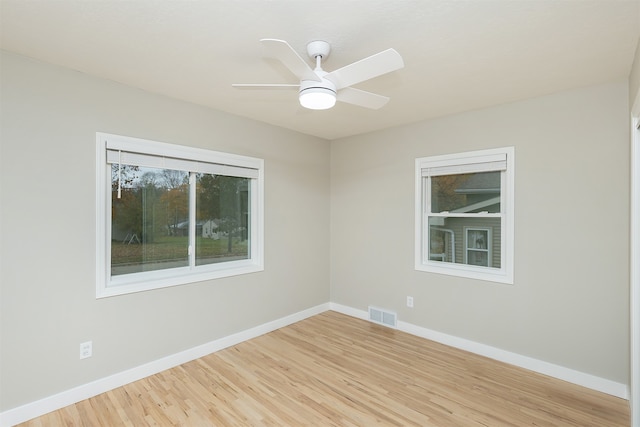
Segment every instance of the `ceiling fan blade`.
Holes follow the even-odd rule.
[[[367,108],[374,109],[378,109],[384,106],[391,98],[384,96],[369,92],[349,87],[345,87],[337,92],[337,100],[343,102],[356,105]]]
[[[297,89],[301,86],[298,84],[232,84],[232,88],[233,87],[240,89]]]
[[[338,89],[344,88],[379,76],[402,68],[404,67],[403,59],[397,51],[393,49],[388,49],[377,54],[368,57],[336,70],[324,76],[327,79],[334,83]]]
[[[260,39],[263,46],[265,56],[276,59],[283,63],[291,72],[301,80],[321,81],[320,77],[311,68],[286,41],[274,39]]]

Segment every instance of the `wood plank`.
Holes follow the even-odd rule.
[[[628,427],[630,423],[628,402],[624,400],[368,322],[330,311],[70,406],[22,424],[23,427],[48,426],[244,426],[367,426],[375,424],[389,426],[523,426]]]

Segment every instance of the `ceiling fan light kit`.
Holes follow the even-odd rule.
[[[299,101],[302,106],[309,109],[319,110],[330,109],[336,104],[336,92],[335,85],[326,79],[322,79],[322,82],[318,82],[309,80],[302,80],[300,84],[299,97]]]
[[[319,87],[311,87],[307,89],[301,89],[299,93],[299,101],[302,106],[309,109],[318,110],[323,110],[332,108],[336,102],[336,93],[327,88]]]
[[[316,40],[307,44],[307,52],[310,58],[315,61],[316,68],[312,69],[286,41],[274,39],[262,39],[265,56],[279,60],[299,79],[299,85],[285,84],[233,84],[232,86],[238,88],[268,89],[281,88],[298,88],[300,105],[305,108],[317,110],[331,109],[337,101],[373,109],[381,108],[388,102],[389,98],[384,96],[356,89],[350,86],[399,69],[405,67],[402,58],[395,49],[389,49],[356,62],[331,72],[324,71],[321,66],[322,60],[327,58],[330,52],[330,44],[325,41]]]

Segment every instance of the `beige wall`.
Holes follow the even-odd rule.
[[[0,375],[2,379],[0,411],[6,410],[291,314],[328,301],[329,187],[329,144],[325,141],[173,100],[9,54],[1,54],[2,123],[0,173],[1,233],[0,253],[1,311],[1,334]],[[265,158],[265,272],[97,300],[95,296],[95,131],[124,135]],[[79,343],[92,339],[94,357],[79,361]]]
[[[629,168],[628,81],[624,81],[548,96],[344,139],[331,144],[331,301],[364,310],[369,304],[397,311],[399,320],[626,384],[629,380],[629,285]],[[515,285],[507,285],[414,271],[414,159],[419,157],[515,145]],[[409,309],[405,304],[407,295],[414,296],[415,308]]]

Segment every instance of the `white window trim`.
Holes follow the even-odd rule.
[[[500,148],[419,158],[415,159],[415,269],[420,271],[462,277],[508,284],[514,284],[514,217],[515,151],[514,147]],[[485,171],[494,170],[500,163],[500,159],[505,159],[506,164],[501,181],[501,217],[501,268],[472,266],[464,264],[445,263],[429,260],[429,249],[426,231],[428,218],[425,214],[428,190],[424,184],[424,176],[430,172],[437,174],[444,174],[465,173],[471,170],[478,171],[478,164],[486,165]],[[457,216],[454,212],[441,214],[448,217]],[[485,217],[496,216],[495,214],[484,214]],[[464,255],[466,259],[466,242]],[[430,216],[441,216],[436,213]]]
[[[104,133],[96,133],[96,297],[101,298],[232,276],[264,271],[264,163],[262,159],[208,150]],[[107,163],[107,149],[145,154],[193,162],[203,162],[218,165],[224,170],[235,171],[239,168],[251,169],[250,175],[252,175],[250,196],[251,212],[250,259],[241,260],[191,267],[184,267],[111,277],[110,268],[111,222],[108,213],[111,209],[111,170]]]

